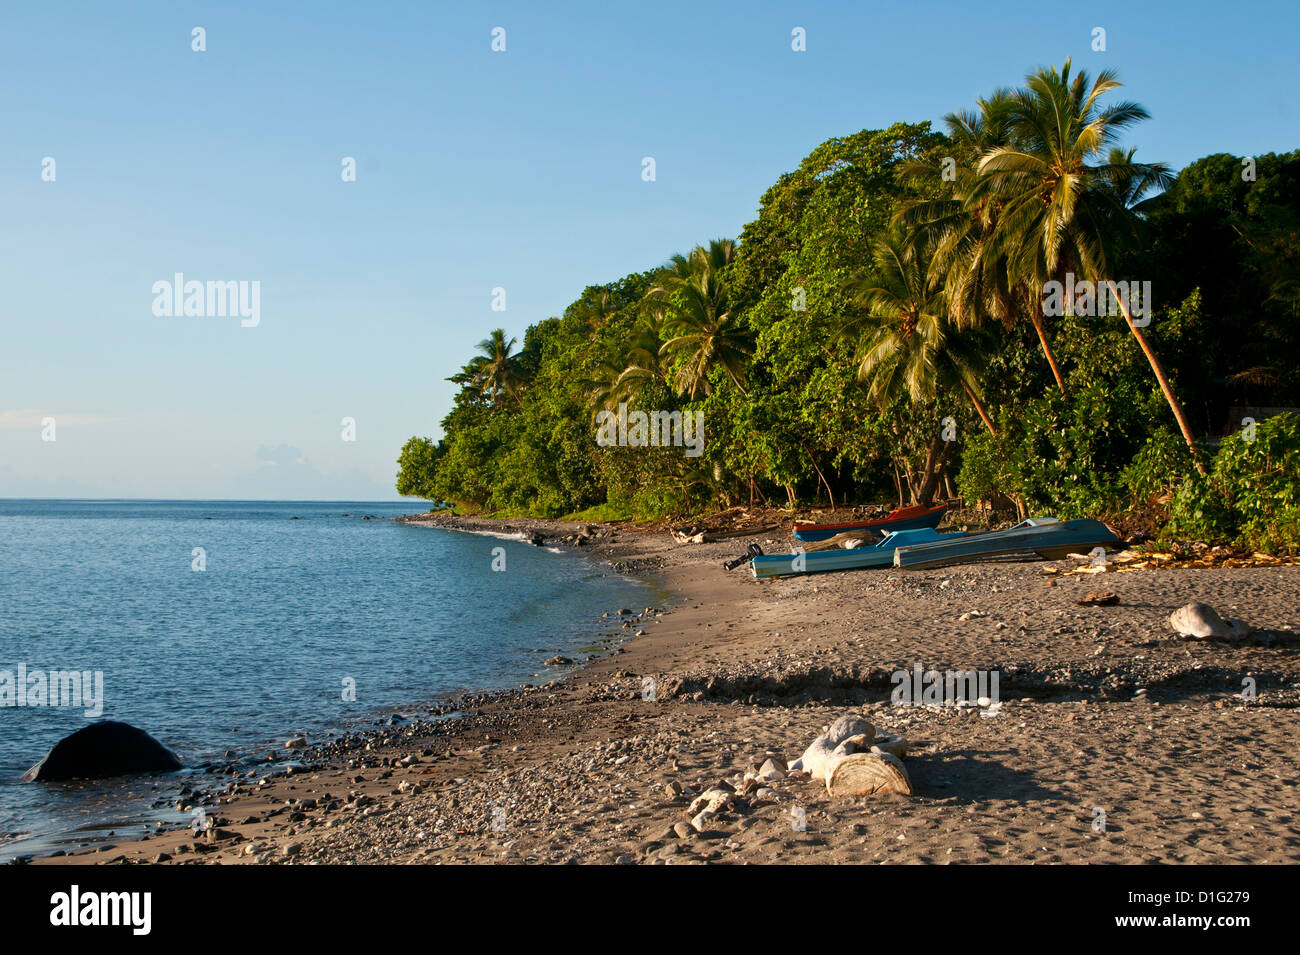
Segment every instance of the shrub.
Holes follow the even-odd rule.
[[[1272,553],[1300,551],[1300,415],[1291,413],[1276,416],[1256,425],[1253,436],[1243,432],[1223,439],[1207,477],[1196,476],[1184,482],[1175,498],[1167,535],[1230,544]]]

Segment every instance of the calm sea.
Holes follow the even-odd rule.
[[[148,807],[185,777],[137,778],[127,783],[56,785],[18,781],[58,739],[97,719],[119,719],[140,727],[177,752],[186,766],[222,759],[226,750],[253,757],[301,732],[312,739],[385,714],[461,692],[495,689],[554,677],[541,662],[554,652],[573,656],[608,626],[601,613],[654,602],[660,595],[647,584],[613,574],[574,553],[559,553],[497,538],[403,525],[386,519],[419,509],[403,503],[0,500],[0,671],[101,671],[104,683],[103,715],[87,717],[84,706],[0,706],[0,859],[134,833],[159,816]],[[505,548],[505,570],[491,569],[496,547]],[[355,700],[345,699],[349,680],[355,683]]]

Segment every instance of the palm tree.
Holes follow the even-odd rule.
[[[521,381],[517,364],[518,355],[513,352],[516,342],[515,338],[506,339],[503,329],[498,328],[476,346],[483,354],[473,358],[458,375],[454,376],[450,380],[475,389],[490,400],[494,407],[500,407],[507,396],[517,400],[517,391]]]
[[[1112,148],[1121,131],[1150,115],[1142,106],[1128,100],[1101,108],[1099,98],[1121,85],[1113,71],[1105,70],[1091,84],[1085,70],[1072,77],[1069,58],[1061,69],[1041,68],[1027,77],[1027,87],[1010,95],[1005,112],[1011,143],[988,150],[980,161],[974,196],[990,198],[1001,206],[989,254],[1005,262],[1009,281],[1035,293],[1030,312],[1060,389],[1065,390],[1060,370],[1050,352],[1042,317],[1041,296],[1047,281],[1062,281],[1068,272],[1109,288],[1144,353],[1200,469],[1191,428],[1154,351],[1117,292],[1109,271],[1108,254],[1137,226],[1133,206],[1151,189],[1167,187],[1174,180],[1166,165],[1133,162],[1133,152]]]
[[[661,271],[657,284],[646,294],[647,301],[663,309],[665,333],[670,336],[659,351],[679,364],[672,382],[679,394],[687,394],[694,400],[701,391],[707,395],[713,391],[708,373],[716,366],[721,366],[744,395],[745,360],[753,350],[730,308],[729,291],[723,272],[735,257],[735,243],[731,240],[712,240],[707,248],[697,247],[688,255],[675,255]]]
[[[1118,172],[1100,190],[1109,194],[1110,206],[1108,210],[1103,206],[1102,211],[1111,228],[1104,246],[1131,242],[1138,237],[1140,220],[1134,210],[1153,189],[1168,187],[1173,178],[1164,165],[1145,165],[1132,162],[1134,149],[1125,150],[1111,149],[1109,165]],[[1126,300],[1120,295],[1111,277],[1107,275],[1090,276],[1096,281],[1105,283],[1150,366],[1192,453],[1193,462],[1199,473],[1206,474],[1205,467],[1197,453],[1193,434],[1184,410],[1174,392],[1162,364],[1141,327],[1134,321]]]
[[[911,243],[931,250],[928,273],[931,286],[944,288],[950,317],[958,328],[978,327],[987,318],[996,318],[1010,328],[1017,314],[1012,306],[1013,291],[1007,286],[1005,271],[987,250],[997,224],[997,204],[976,189],[978,163],[986,152],[1007,142],[1006,107],[1011,92],[1003,89],[977,102],[978,111],[961,111],[946,115],[945,122],[955,155],[944,159],[951,175],[922,159],[906,164],[904,172],[922,192],[932,191],[936,176],[947,185],[944,196],[906,201],[895,217],[895,223],[907,226]]]
[[[845,333],[857,339],[858,378],[869,382],[867,394],[884,408],[904,395],[917,404],[957,385],[964,391],[991,434],[997,434],[984,402],[976,371],[977,356],[950,321],[945,295],[933,287],[927,275],[927,256],[915,246],[909,245],[902,229],[896,228],[873,243],[873,275],[852,280],[847,291],[863,312],[846,324]],[[936,491],[949,446],[937,430],[932,438],[920,471],[906,470],[914,504],[928,502]]]
[[[954,155],[943,160],[947,170],[921,158],[905,165],[904,172],[922,193],[933,193],[936,180],[945,184],[942,196],[904,201],[894,219],[894,225],[907,228],[911,244],[931,250],[927,272],[931,287],[943,289],[950,321],[959,332],[979,327],[992,318],[1009,330],[1026,316],[1035,326],[1043,352],[1062,389],[1058,366],[1036,307],[1038,296],[1010,280],[1005,263],[994,247],[1001,203],[985,189],[980,188],[979,163],[985,154],[1009,142],[1008,108],[1012,94],[1008,89],[997,89],[989,98],[977,100],[977,110],[952,112],[944,118]]]
[[[848,292],[864,312],[845,326],[847,333],[858,338],[858,378],[869,382],[868,395],[884,407],[905,393],[915,403],[935,396],[939,390],[955,385],[961,388],[992,435],[997,434],[985,404],[977,373],[978,355],[949,318],[945,293],[933,288],[927,273],[927,256],[896,228],[873,243],[874,274],[851,281]]]
[[[1049,344],[1041,306],[1042,290],[1048,281],[1062,281],[1067,272],[1093,279],[1106,274],[1107,221],[1112,218],[1113,202],[1109,185],[1120,178],[1145,178],[1163,186],[1171,180],[1165,166],[1139,164],[1106,152],[1125,128],[1149,116],[1143,107],[1127,100],[1101,109],[1098,99],[1120,86],[1113,71],[1103,70],[1092,83],[1084,70],[1071,78],[1071,62],[1067,59],[1062,69],[1043,67],[1026,77],[1027,86],[1008,95],[1003,116],[1010,140],[983,153],[971,200],[995,202],[999,210],[996,228],[986,252],[1005,267],[1009,284],[1019,287],[1061,393],[1066,392],[1063,376]]]
[[[662,310],[647,312],[633,328],[625,345],[617,354],[608,354],[599,361],[589,382],[588,398],[591,405],[609,410],[615,410],[621,402],[629,399],[651,382],[668,383],[668,372],[661,355],[663,318]]]

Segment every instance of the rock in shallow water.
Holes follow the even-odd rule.
[[[123,722],[103,721],[83,728],[59,741],[45,756],[21,778],[25,781],[57,781],[107,778],[136,773],[176,771],[183,767],[177,756],[144,731]]]

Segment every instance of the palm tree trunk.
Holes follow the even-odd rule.
[[[964,390],[986,426],[993,437],[997,436],[993,423],[987,411],[982,403],[967,383],[963,381],[962,383]]]
[[[1107,280],[1112,299],[1118,303],[1130,329],[1137,340],[1151,367],[1161,389],[1176,419],[1186,443],[1191,451],[1194,464],[1199,474],[1206,475],[1206,469],[1199,456],[1191,429],[1181,405],[1175,395],[1159,360],[1145,335],[1135,323],[1124,299],[1119,293],[1113,281]]]
[[[1066,389],[1061,372],[1047,337],[1046,327],[1040,311],[1031,309],[1030,314],[1031,321],[1039,337],[1041,346],[1047,359],[1059,389],[1062,395],[1066,394]]]

